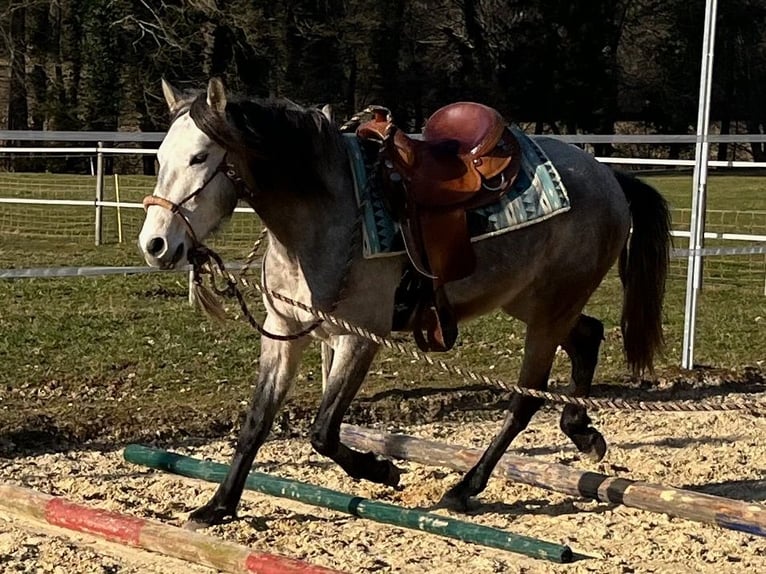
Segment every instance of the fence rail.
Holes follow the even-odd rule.
[[[83,155],[92,155],[101,153],[109,155],[113,154],[138,155],[157,155],[157,149],[147,148],[130,148],[104,147],[19,147],[0,146],[0,153],[17,154],[25,154],[29,153],[46,154]]]
[[[705,141],[711,143],[766,143],[766,134],[760,133],[743,133],[741,134],[710,134],[706,136],[698,136],[693,134],[543,134],[543,135],[570,143],[663,144],[670,143],[692,144]],[[119,142],[160,142],[165,136],[165,132],[140,132],[60,131],[10,130],[0,130],[0,140],[23,141],[82,142],[86,141]]]
[[[0,153],[17,154],[48,154],[73,155],[95,155],[99,154],[112,155],[157,155],[157,149],[146,148],[84,147],[5,147],[0,147]],[[603,163],[621,165],[636,165],[680,167],[693,167],[696,161],[688,159],[636,158],[598,156],[596,159]],[[707,163],[710,167],[731,168],[766,168],[766,162],[730,160],[711,160]],[[567,142],[564,136],[556,138]]]
[[[74,200],[52,199],[20,198],[0,198],[0,204],[39,205],[50,205],[80,207],[93,207],[97,206],[115,208],[143,209],[142,203],[99,200]],[[731,233],[706,231],[704,237],[708,239],[753,242],[766,242],[766,234]],[[686,238],[690,236],[689,231],[679,230],[672,230],[671,235],[675,237]],[[234,213],[255,213],[251,207],[238,207],[234,209]],[[762,214],[766,222],[766,212],[756,212],[749,211],[741,213],[753,213]]]

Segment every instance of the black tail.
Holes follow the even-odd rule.
[[[667,203],[657,190],[636,178],[622,173],[614,172],[629,202],[633,225],[632,234],[620,256],[619,271],[624,290],[624,297],[621,324],[627,361],[634,374],[639,375],[646,370],[652,371],[655,354],[665,345],[662,327],[662,311],[669,260],[670,236],[670,215]]]

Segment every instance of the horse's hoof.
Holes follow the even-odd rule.
[[[589,460],[594,463],[601,461],[607,452],[607,443],[601,434],[597,433],[593,438],[590,448],[582,454]]]
[[[220,524],[232,520],[236,517],[235,512],[226,509],[213,504],[207,504],[190,513],[188,520],[184,525],[184,529],[191,530],[197,530],[203,528]]]
[[[370,452],[363,455],[366,459],[366,464],[360,468],[361,472],[353,476],[356,478],[363,478],[379,484],[395,488],[399,488],[400,478],[405,471],[399,468],[389,460],[385,459],[378,459],[374,453]]]
[[[392,487],[400,491],[403,487],[400,484],[400,476],[406,472],[404,470],[389,462],[387,471],[387,475],[382,482],[382,484]]]
[[[444,494],[440,501],[436,504],[435,509],[444,509],[451,510],[463,513],[467,512],[478,505],[476,502],[472,501],[471,497],[459,493],[456,488],[452,488]]]

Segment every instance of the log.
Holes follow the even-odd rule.
[[[374,501],[345,493],[267,474],[252,472],[248,476],[245,488],[273,496],[282,497],[380,522],[431,533],[464,541],[562,563],[571,562],[573,555],[569,547],[489,527],[458,520],[441,515]],[[122,454],[127,461],[183,476],[215,482],[222,482],[228,471],[227,465],[197,459],[139,445],[128,445]]]
[[[494,472],[514,481],[566,494],[665,514],[760,536],[766,536],[766,506],[687,490],[575,469],[561,464],[540,461],[533,458],[505,454],[499,462]],[[440,466],[467,472],[478,461],[483,451],[426,440],[402,434],[392,434],[352,425],[342,425],[341,441],[349,447],[371,451],[377,454],[434,466]]]
[[[0,483],[0,509],[12,516],[59,527],[71,531],[89,534],[112,542],[139,548],[210,567],[227,573],[294,574],[332,574],[338,571],[312,565],[290,558],[273,554],[252,552],[249,548],[199,533],[141,518],[89,507],[72,502],[64,498],[44,494],[31,489]]]

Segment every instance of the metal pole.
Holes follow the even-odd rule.
[[[104,156],[101,150],[103,143],[99,141],[97,145],[99,149],[97,153],[96,178],[96,196],[95,219],[95,245],[100,246],[102,243],[103,208],[101,203],[104,199]]]
[[[704,27],[697,127],[697,140],[695,152],[695,165],[693,182],[689,248],[693,250],[703,249],[704,243],[705,215],[709,146],[708,136],[709,132],[709,120],[717,8],[717,0],[706,0],[705,19]],[[702,256],[696,251],[689,255],[687,273],[687,281],[683,343],[682,367],[688,369],[693,368],[696,318],[698,296],[702,286]]]

